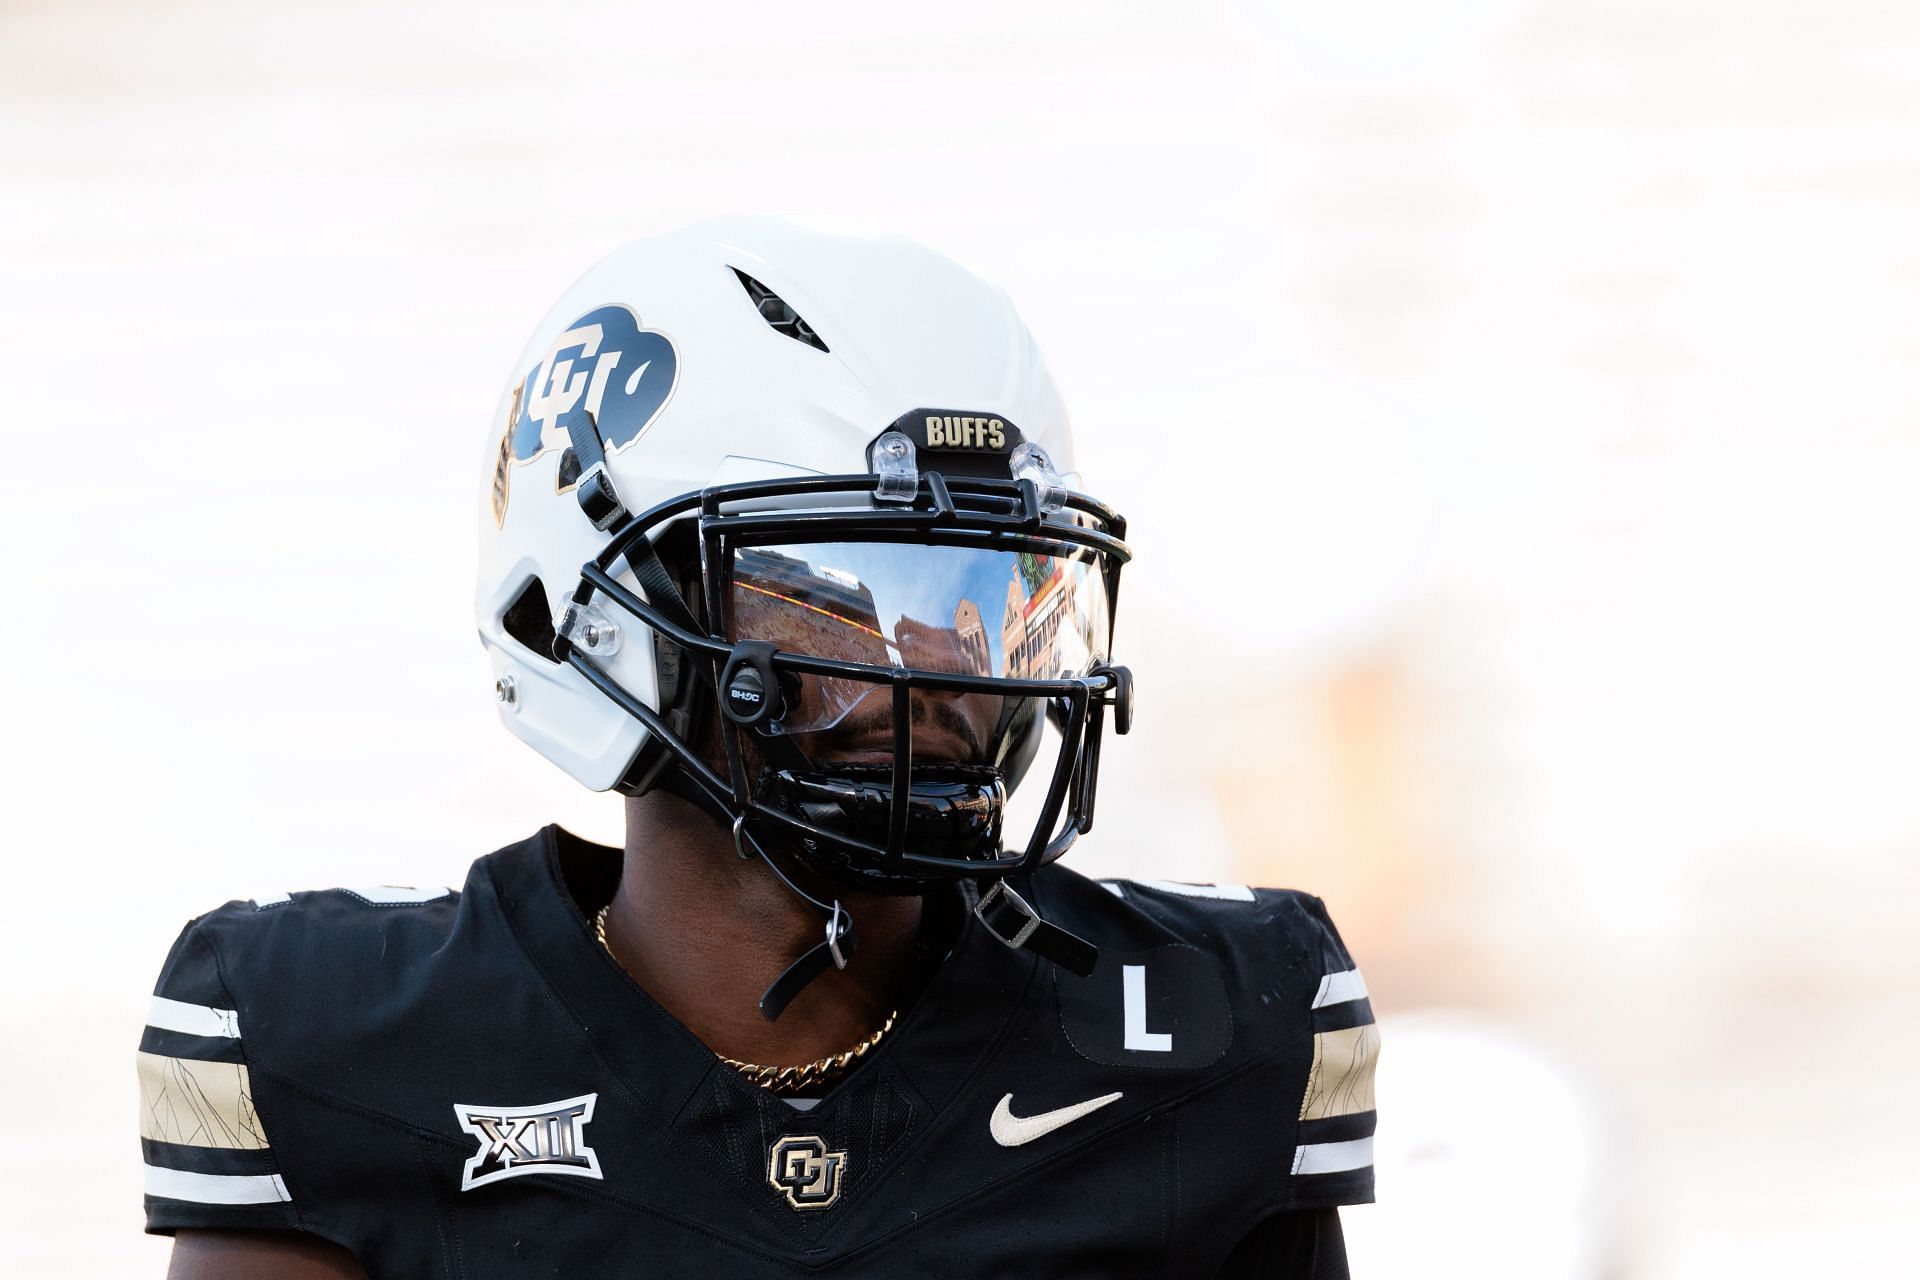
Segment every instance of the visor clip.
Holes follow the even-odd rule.
[[[735,645],[723,669],[721,680],[721,708],[726,718],[735,724],[749,727],[777,722],[784,713],[782,691],[772,660],[777,647],[770,641],[745,640]]]

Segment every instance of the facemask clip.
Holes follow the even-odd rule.
[[[1032,442],[1026,441],[1017,446],[1011,455],[1010,468],[1012,478],[1018,481],[1031,480],[1037,492],[1041,509],[1048,514],[1057,514],[1064,509],[1068,486],[1043,448]]]
[[[914,442],[900,431],[887,431],[876,440],[872,448],[872,465],[877,478],[874,494],[875,500],[896,503],[912,503],[919,490],[919,476]]]

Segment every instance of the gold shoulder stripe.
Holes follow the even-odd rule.
[[[139,1051],[137,1061],[141,1090],[141,1137],[152,1140],[208,1148],[237,1149],[265,1149],[269,1145],[252,1102],[249,1073],[245,1064],[185,1059]]]
[[[1317,1033],[1314,1038],[1314,1055],[1300,1111],[1300,1120],[1315,1120],[1375,1110],[1374,1072],[1381,1041],[1376,1024],[1369,1023],[1345,1029]]]

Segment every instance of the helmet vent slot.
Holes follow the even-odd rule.
[[[509,636],[541,658],[553,663],[554,631],[543,584],[537,576],[526,583],[502,616],[502,628]]]
[[[826,353],[829,349],[826,344],[798,313],[780,297],[757,280],[736,268],[732,268],[762,318],[777,332]]]

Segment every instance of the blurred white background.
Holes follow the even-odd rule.
[[[1123,598],[1120,647],[1142,677],[1138,730],[1111,750],[1103,826],[1074,856],[1086,871],[1301,885],[1329,898],[1385,1021],[1379,1205],[1346,1214],[1357,1276],[1671,1277],[1901,1274],[1915,1197],[1920,761],[1920,363],[1920,8],[1844,0],[1533,0],[928,6],[53,3],[0,2],[0,353],[12,454],[0,467],[5,612],[0,787],[10,906],[0,940],[1,1078],[16,1156],[0,1165],[10,1276],[157,1276],[166,1245],[142,1236],[132,1054],[156,967],[182,921],[232,896],[345,883],[459,883],[469,860],[552,819],[614,839],[618,802],[585,794],[498,729],[469,612],[472,519],[488,414],[528,331],[565,284],[622,240],[733,210],[915,235],[1008,287],[1045,348],[1075,416],[1088,485],[1128,513],[1139,557]]]

